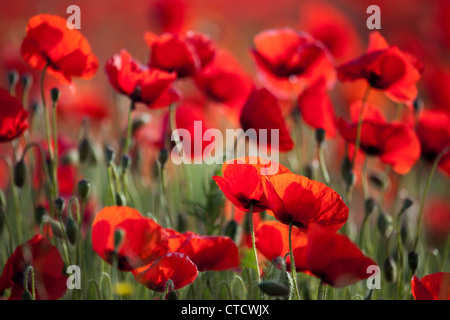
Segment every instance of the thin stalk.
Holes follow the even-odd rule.
[[[353,156],[351,160],[351,168],[354,168],[354,166],[356,159],[357,154],[360,148],[361,139],[361,135],[363,120],[363,116],[367,101],[370,91],[370,86],[368,86],[365,91],[363,98],[361,107],[358,120],[356,137],[354,149]]]
[[[135,108],[135,103],[132,99],[131,102],[128,112],[128,116],[127,133],[126,139],[125,141],[123,154],[128,154],[129,150],[131,146],[132,134],[132,123],[133,125],[132,118],[132,112]]]
[[[327,291],[327,287],[322,280],[321,280],[319,284],[317,295],[317,300],[325,300],[326,298]]]
[[[325,182],[329,186],[331,182],[330,178],[326,165],[324,156],[323,149],[321,145],[318,145],[318,156],[321,169]]]
[[[252,247],[254,258],[255,268],[257,272],[258,282],[259,285],[260,281],[260,273],[258,261],[257,254],[255,239],[255,234],[253,222],[253,204],[254,203],[250,204],[250,209],[248,215],[248,220],[249,218],[251,237],[252,243]]]
[[[291,263],[291,268],[292,278],[294,289],[296,299],[298,300],[300,299],[299,290],[298,292],[297,278],[295,262],[293,253],[292,244],[292,229],[293,225],[292,222],[290,222],[289,227],[289,251]]]

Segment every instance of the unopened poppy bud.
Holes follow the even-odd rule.
[[[51,98],[54,104],[55,104],[59,101],[60,95],[60,91],[57,87],[51,89]]]
[[[400,233],[402,243],[406,243],[408,239],[408,228],[406,223],[403,223],[401,224]]]
[[[114,246],[116,251],[118,251],[123,242],[125,236],[125,232],[123,229],[119,228],[120,229],[116,229],[114,233]]]
[[[264,281],[262,282],[258,285],[262,292],[268,295],[273,296],[288,296],[290,292],[290,288],[285,285],[274,281],[268,280],[269,281]]]
[[[126,206],[126,199],[123,193],[119,192],[117,192],[116,195],[116,205],[119,206]]]
[[[45,215],[47,214],[47,210],[42,206],[37,206],[34,213],[34,217],[37,225],[40,225],[42,222]]]
[[[170,291],[166,296],[166,300],[179,300],[179,297],[177,292],[175,291]]]
[[[349,171],[344,176],[345,185],[346,185],[348,189],[350,189],[355,185],[356,181],[356,176],[353,171]]]
[[[416,113],[420,112],[423,108],[424,104],[423,99],[419,98],[421,97],[416,97],[416,98],[413,102],[413,106],[415,113]]]
[[[341,164],[341,176],[344,177],[350,170],[351,172],[351,162],[349,158],[345,156]]]
[[[58,197],[55,201],[55,206],[58,213],[60,213],[64,210],[65,206],[65,202],[63,198],[62,197]]]
[[[87,138],[83,138],[80,142],[78,146],[79,158],[80,162],[83,163],[87,162],[92,155],[93,153],[93,148],[89,139]]]
[[[17,71],[18,70],[10,70],[8,73],[7,77],[8,81],[8,84],[10,88],[14,88],[17,84],[19,80],[19,75]]]
[[[17,162],[14,168],[14,183],[17,187],[22,188],[25,182],[26,176],[26,166],[23,160],[21,160]]]
[[[386,182],[384,181],[383,180],[379,175],[373,173],[369,175],[369,180],[372,185],[377,188],[381,190],[382,189],[386,189],[388,184],[388,183],[387,179]]]
[[[417,269],[419,261],[419,257],[417,253],[414,251],[412,251],[408,253],[408,263],[411,270],[415,273],[415,272]]]
[[[321,146],[321,145],[325,139],[325,137],[326,133],[324,129],[320,128],[319,128],[315,130],[315,138],[318,145]]]
[[[390,257],[386,259],[384,265],[385,276],[387,281],[390,282],[395,282],[397,277],[397,269],[395,261]]]
[[[109,166],[114,160],[115,158],[115,153],[113,149],[108,147],[105,152],[105,156],[106,162]]]
[[[38,110],[40,105],[39,104],[37,101],[33,101],[30,105],[29,110],[31,115],[34,115]]]
[[[22,294],[21,299],[22,300],[33,300],[33,297],[31,293],[30,293],[26,288]]]
[[[388,237],[391,233],[393,229],[393,223],[392,218],[391,216],[384,213],[380,213],[377,222],[378,230],[383,236]]]
[[[121,161],[121,165],[124,172],[125,172],[130,168],[132,161],[131,157],[128,155],[126,154],[122,156]]]
[[[33,78],[31,74],[27,73],[21,77],[21,82],[23,87],[26,89],[30,88],[33,82]]]
[[[50,223],[51,229],[55,237],[60,238],[60,239],[64,238],[63,226],[62,226],[60,222],[53,219],[50,219]]]
[[[76,243],[78,236],[78,227],[76,222],[73,218],[69,216],[66,223],[66,229],[67,237],[70,243],[73,245]]]
[[[161,168],[164,168],[166,162],[167,162],[169,155],[169,153],[167,149],[163,148],[159,151],[158,160],[161,166]]]
[[[225,236],[227,236],[234,240],[236,236],[237,232],[238,226],[237,222],[233,219],[234,220],[231,220],[226,224],[224,232]]]
[[[0,210],[5,211],[6,209],[6,204],[7,204],[5,195],[3,190],[1,188],[0,191]]]
[[[403,202],[401,210],[403,212],[407,210],[413,205],[413,201],[409,198],[406,198]]]
[[[77,185],[77,190],[80,197],[83,200],[87,199],[88,196],[90,192],[91,187],[91,183],[87,180],[83,179],[84,180],[80,180]]]
[[[76,149],[70,149],[63,154],[61,158],[61,164],[66,165],[78,165],[79,161],[79,155]]]
[[[372,198],[369,198],[365,200],[364,206],[365,210],[365,214],[368,216],[372,214],[376,210],[377,206],[377,205],[376,201]]]
[[[148,123],[150,123],[149,122],[151,118],[148,114],[144,114],[137,116],[133,119],[132,126],[132,132],[133,134],[140,128]]]

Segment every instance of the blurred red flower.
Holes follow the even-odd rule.
[[[360,79],[365,79],[372,88],[383,90],[391,100],[398,102],[410,103],[414,101],[418,93],[416,85],[420,78],[423,68],[422,64],[414,57],[410,54],[401,50],[395,46],[389,46],[385,39],[376,30],[370,33],[369,45],[366,53],[359,57],[341,65],[337,68],[338,72],[338,78],[342,81],[354,81]]]
[[[321,129],[325,130],[327,137],[332,138],[336,136],[336,115],[331,101],[326,91],[326,88],[322,81],[311,86],[301,93],[298,98],[297,103],[299,109],[303,120],[315,129]]]
[[[446,272],[437,272],[439,273],[430,274],[419,279],[418,277],[414,275],[411,281],[411,292],[413,296],[416,300],[450,300],[450,273]]]
[[[214,101],[221,103],[230,108],[239,111],[247,99],[252,89],[252,80],[245,72],[237,60],[228,52],[224,50],[218,50],[218,51],[213,60],[209,65],[197,73],[195,77],[195,83],[208,97]]]
[[[135,209],[128,207],[123,207],[114,206],[103,208],[96,216],[93,223],[92,232],[92,240],[93,250],[104,260],[111,265],[116,254],[117,256],[118,269],[124,271],[129,271],[147,265],[168,252],[168,240],[161,226],[151,219],[143,216]],[[121,243],[116,253],[114,242],[115,234],[118,230],[122,230],[124,235]]]
[[[186,21],[186,17],[188,6],[187,0],[155,0],[151,2],[151,17],[155,20],[162,31],[167,32],[177,33],[182,31]]]
[[[96,56],[91,52],[91,48],[88,42],[78,30],[68,28],[66,19],[55,15],[45,14],[41,14],[32,17],[28,22],[26,29],[27,35],[22,42],[21,51],[23,57],[34,69],[41,70],[48,64],[48,73],[55,76],[59,79],[70,83],[72,76],[88,79],[94,75],[98,68],[98,61]]]
[[[434,110],[422,110],[416,129],[417,134],[420,141],[422,158],[429,163],[433,163],[437,157],[445,148],[450,147],[450,115],[444,111]],[[438,166],[450,177],[450,151],[441,157]]]
[[[241,210],[248,212],[250,211],[250,206],[253,206],[253,212],[260,212],[268,209],[266,196],[265,196],[262,183],[262,175],[276,175],[290,171],[278,163],[258,157],[246,157],[227,161],[222,165],[222,173],[223,177],[215,176],[213,178],[227,198],[236,206]]]
[[[338,288],[351,285],[361,280],[366,279],[373,275],[373,272],[368,272],[368,267],[377,265],[371,258],[365,256],[361,250],[345,236],[337,233],[328,231],[324,229],[317,224],[312,224],[308,232],[308,240],[306,248],[300,248],[300,252],[294,252],[297,267],[297,260],[305,264],[300,267],[306,269],[307,271],[320,278],[326,283]]]
[[[284,258],[287,253],[289,253],[289,228],[288,226],[277,221],[266,221],[259,224],[255,232],[256,247],[264,257],[271,261],[279,257]],[[292,248],[298,248],[306,246],[307,241],[307,237],[305,233],[296,228],[293,228],[291,236]],[[288,262],[285,266],[289,266]]]
[[[204,68],[213,61],[216,53],[216,45],[208,36],[191,31],[182,34],[164,33],[159,36],[151,32],[145,32],[144,38],[151,51],[149,66],[152,68],[156,68],[176,73],[179,78],[190,76],[194,76],[197,72]]]
[[[450,234],[450,204],[448,200],[436,198],[437,199],[429,199],[424,213],[424,223],[426,228],[427,240],[432,246],[439,246],[444,244]]]
[[[0,103],[1,107],[0,116],[0,143],[10,141],[22,135],[23,132],[29,127],[28,118],[28,113],[23,107],[20,101],[15,97],[11,96],[7,90],[0,88]]]
[[[171,86],[176,78],[176,74],[153,68],[149,68],[142,65],[136,60],[125,50],[121,50],[120,54],[115,55],[108,60],[106,64],[105,69],[111,84],[116,91],[122,94],[129,96],[133,101],[147,104],[149,108],[155,108],[166,107],[175,101],[179,98],[178,94]]]
[[[165,291],[168,281],[171,280],[173,284],[173,289],[176,290],[180,289],[194,282],[198,274],[197,266],[187,257],[189,256],[179,253],[169,252],[152,263],[151,265],[144,268],[140,268],[132,271],[133,272],[135,281],[144,285],[149,289],[161,292]]]
[[[349,210],[338,193],[324,184],[293,173],[285,173],[264,178],[264,187],[267,198],[267,202],[268,206],[272,211],[275,218],[282,223],[288,225],[291,223],[302,231],[307,231],[310,224],[315,223],[319,224],[328,230],[334,231],[338,231],[347,220]]]
[[[166,229],[169,233],[168,239],[170,251],[187,255],[192,262],[196,265],[199,271],[208,271],[206,270],[219,271],[226,270],[238,267],[240,262],[237,247],[231,238],[224,236],[205,236],[196,234],[188,231],[187,233],[181,234],[174,230]]]
[[[307,87],[319,80],[323,79],[328,87],[333,85],[336,77],[333,59],[328,50],[322,42],[316,40],[309,34],[304,32],[300,32],[290,28],[265,30],[254,37],[254,48],[251,50],[252,56],[256,63],[265,86],[269,88],[281,98],[291,98],[299,93]]]
[[[17,247],[13,253],[8,259],[3,269],[0,279],[0,293],[9,288],[11,288],[10,300],[20,300],[24,291],[24,274],[29,266],[33,267],[34,273],[36,300],[55,300],[60,298],[65,294],[67,287],[66,283],[68,278],[65,274],[64,263],[57,248],[50,243],[48,239],[38,234],[31,239]],[[31,279],[31,273],[29,273],[27,283],[28,289],[30,293],[32,292]]]
[[[391,165],[393,170],[399,174],[404,174],[408,173],[420,157],[420,144],[416,134],[413,129],[404,124],[398,123],[387,123],[383,115],[374,108],[366,105],[367,110],[364,110],[361,132],[360,148],[366,155],[379,157],[382,162],[386,164]],[[357,120],[353,119],[360,113],[361,103],[356,103],[351,106],[353,122],[349,123],[340,118],[337,123],[339,131],[344,140],[352,144],[356,142],[357,128]]]
[[[256,137],[258,145],[271,147],[278,151],[285,152],[292,150],[294,145],[284,119],[277,99],[270,91],[265,88],[254,88],[247,101],[241,110],[240,121],[242,128],[246,131],[250,129],[256,130]],[[272,137],[272,130],[278,130],[278,144],[273,144]],[[262,141],[259,130],[266,130],[267,136],[267,141]]]

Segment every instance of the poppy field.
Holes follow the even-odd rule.
[[[16,0],[2,4],[0,22],[0,300],[426,300],[450,300],[450,1],[434,1],[270,0],[142,0],[86,1]]]

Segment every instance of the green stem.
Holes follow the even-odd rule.
[[[289,249],[291,269],[293,285],[294,287],[295,297],[298,301],[300,299],[299,290],[298,292],[297,278],[295,262],[293,253],[292,244],[292,229],[293,225],[291,221],[289,224]]]
[[[326,299],[327,287],[325,283],[321,280],[319,284],[317,295],[317,300],[324,300]]]
[[[446,148],[442,150],[436,158],[433,164],[429,175],[427,181],[424,191],[422,196],[420,209],[417,223],[417,227],[415,240],[414,245],[414,251],[416,251],[419,239],[421,228],[421,223],[426,199],[433,176],[436,169],[442,156],[450,150],[450,147],[446,147]]]
[[[355,142],[353,156],[351,160],[351,167],[353,170],[355,163],[357,154],[360,148],[361,139],[361,135],[363,120],[364,111],[366,106],[368,97],[370,92],[370,86],[368,86],[365,91],[363,98],[361,107],[358,120],[357,127],[356,139]]]
[[[249,218],[251,236],[252,244],[252,249],[253,251],[255,268],[257,272],[258,282],[259,285],[260,281],[260,273],[257,255],[256,245],[255,238],[255,234],[253,222],[253,203],[250,204],[250,209],[248,215],[248,220]]]
[[[331,182],[329,174],[327,169],[323,152],[323,149],[321,145],[319,145],[318,148],[318,156],[321,169],[325,182],[329,186]]]
[[[132,134],[132,123],[133,125],[132,116],[132,112],[135,108],[135,103],[132,99],[131,102],[128,112],[128,117],[127,134],[124,147],[124,151],[123,154],[128,154],[129,150],[131,146]]]

